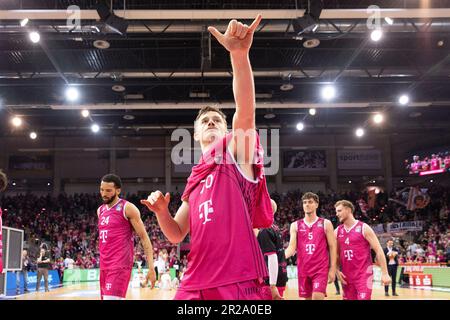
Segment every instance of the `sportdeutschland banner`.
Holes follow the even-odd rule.
[[[345,170],[355,170],[368,169],[377,170],[381,169],[381,154],[380,150],[337,150],[338,164],[338,169]]]
[[[407,221],[409,222],[405,222],[391,223],[387,224],[387,232],[393,232],[414,231],[422,231],[423,227],[423,221]]]

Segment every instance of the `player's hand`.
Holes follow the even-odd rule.
[[[280,296],[279,292],[276,286],[270,286],[272,296],[272,300],[284,300],[284,298]]]
[[[166,193],[165,197],[160,190],[156,190],[158,191],[153,192],[148,196],[147,200],[141,200],[141,204],[145,205],[147,208],[153,212],[158,213],[168,210],[168,206],[170,202],[170,193]]]
[[[387,274],[382,274],[381,279],[382,284],[385,286],[389,285],[391,283],[391,279],[389,275]]]
[[[343,285],[347,285],[347,283],[345,279],[346,279],[346,276],[340,271],[338,271],[337,274],[339,280]]]
[[[262,18],[261,14],[258,14],[257,16],[250,26],[242,23],[234,19],[230,21],[227,29],[224,34],[220,33],[215,27],[209,26],[208,30],[218,41],[221,45],[231,53],[248,53],[252,44],[253,38],[254,33],[260,22]]]
[[[151,289],[153,289],[156,283],[156,273],[154,269],[155,268],[149,268],[146,278],[147,284],[149,281],[151,285]]]
[[[336,277],[336,273],[335,270],[330,270],[328,274],[328,283],[334,283]]]

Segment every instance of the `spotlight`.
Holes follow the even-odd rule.
[[[318,28],[320,15],[323,8],[323,4],[322,0],[309,0],[306,10],[303,16],[292,20],[293,29],[297,36],[301,34],[307,32],[305,33],[314,32]]]
[[[87,118],[90,114],[91,113],[87,110],[82,110],[82,112],[81,113],[84,118]]]
[[[12,118],[11,122],[14,127],[20,127],[22,124],[22,119],[19,117],[16,116]]]
[[[96,8],[101,21],[104,25],[106,30],[114,32],[123,35],[126,33],[128,26],[128,22],[123,18],[121,18],[115,15],[106,4],[99,3]]]
[[[372,31],[371,36],[372,41],[377,42],[382,38],[383,33],[381,29],[376,29]]]
[[[335,97],[336,93],[335,88],[332,86],[327,86],[322,89],[322,98],[326,100],[331,100]]]
[[[393,25],[394,22],[393,19],[392,19],[388,17],[383,18],[385,19],[386,23],[390,24],[388,25]]]
[[[29,21],[29,20],[30,19],[26,18],[22,20],[21,19],[20,25],[23,27],[27,25]]]
[[[378,113],[374,115],[373,118],[374,123],[379,124],[383,122],[384,118],[382,114]]]
[[[409,97],[406,95],[402,95],[401,97],[400,95],[398,102],[402,105],[407,105],[409,102]]]
[[[14,182],[11,184],[14,186],[16,186],[16,183]]]
[[[363,136],[365,132],[364,133],[364,129],[360,128],[356,129],[355,133],[357,137],[361,137]]]
[[[73,102],[77,100],[78,100],[79,94],[79,90],[73,87],[68,87],[65,92],[66,98],[68,101]]]
[[[38,137],[37,136],[36,132],[31,132],[29,135],[32,140],[34,140]]]
[[[314,108],[310,108],[309,110],[309,114],[312,116],[314,116],[316,113],[316,109]]]
[[[431,178],[430,183],[433,183],[435,181],[432,179]]]
[[[347,182],[350,184],[353,182],[350,180]]]
[[[285,83],[280,86],[280,90],[285,91],[289,91],[293,89],[295,87],[290,83]]]
[[[400,183],[404,183],[404,180],[400,180]]]
[[[52,184],[49,182],[48,181],[47,186],[50,186]]]
[[[32,42],[34,43],[38,43],[40,40],[40,34],[38,32],[34,31],[30,33],[29,32],[29,37]]]
[[[99,132],[100,128],[98,124],[93,124],[91,127],[92,132],[97,133]]]
[[[301,122],[299,122],[296,126],[296,128],[298,131],[302,131],[304,128],[304,124]]]

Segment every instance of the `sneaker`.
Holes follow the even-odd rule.
[[[340,295],[340,292],[336,292],[336,295]]]
[[[385,293],[385,296],[389,296],[389,294],[387,293]]]
[[[16,291],[16,295],[19,295],[20,293],[20,291]]]
[[[393,293],[393,296],[400,296],[396,293]]]
[[[25,293],[29,293],[30,291],[27,289],[24,290]]]

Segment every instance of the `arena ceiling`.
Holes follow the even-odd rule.
[[[129,25],[125,35],[103,30],[96,8],[97,1],[57,1],[5,0],[0,2],[0,86],[2,135],[13,134],[8,123],[10,114],[22,115],[29,127],[49,133],[82,130],[89,125],[78,115],[81,108],[91,109],[91,119],[112,130],[134,130],[176,126],[192,123],[196,108],[208,104],[219,104],[231,116],[233,103],[231,67],[227,53],[205,30],[209,24],[224,30],[230,18],[236,17],[249,23],[260,11],[264,19],[256,33],[251,53],[257,93],[257,121],[260,125],[294,127],[297,121],[304,119],[319,132],[367,123],[370,115],[378,111],[389,113],[390,122],[384,130],[397,131],[401,129],[413,131],[422,128],[449,131],[450,80],[450,1],[333,1],[325,0],[318,29],[313,33],[304,33],[299,37],[294,32],[291,20],[304,14],[305,1],[106,1],[117,16],[125,18]],[[369,5],[379,5],[383,38],[377,42],[371,41],[367,22]],[[80,7],[81,26],[77,28],[67,22],[69,5]],[[333,101],[323,102],[320,89],[327,84],[335,84],[337,95]],[[77,103],[68,103],[64,93],[68,86],[76,87],[81,94]],[[398,96],[409,93],[410,103],[406,106],[398,106]],[[38,31],[42,39],[35,45],[29,39],[30,31]],[[108,41],[109,47],[102,50],[93,44],[98,40]],[[312,38],[321,42],[317,47],[305,48]],[[319,111],[314,118],[307,114],[311,106]],[[19,21],[29,18],[28,24],[23,28]],[[390,25],[384,17],[394,19]]]

